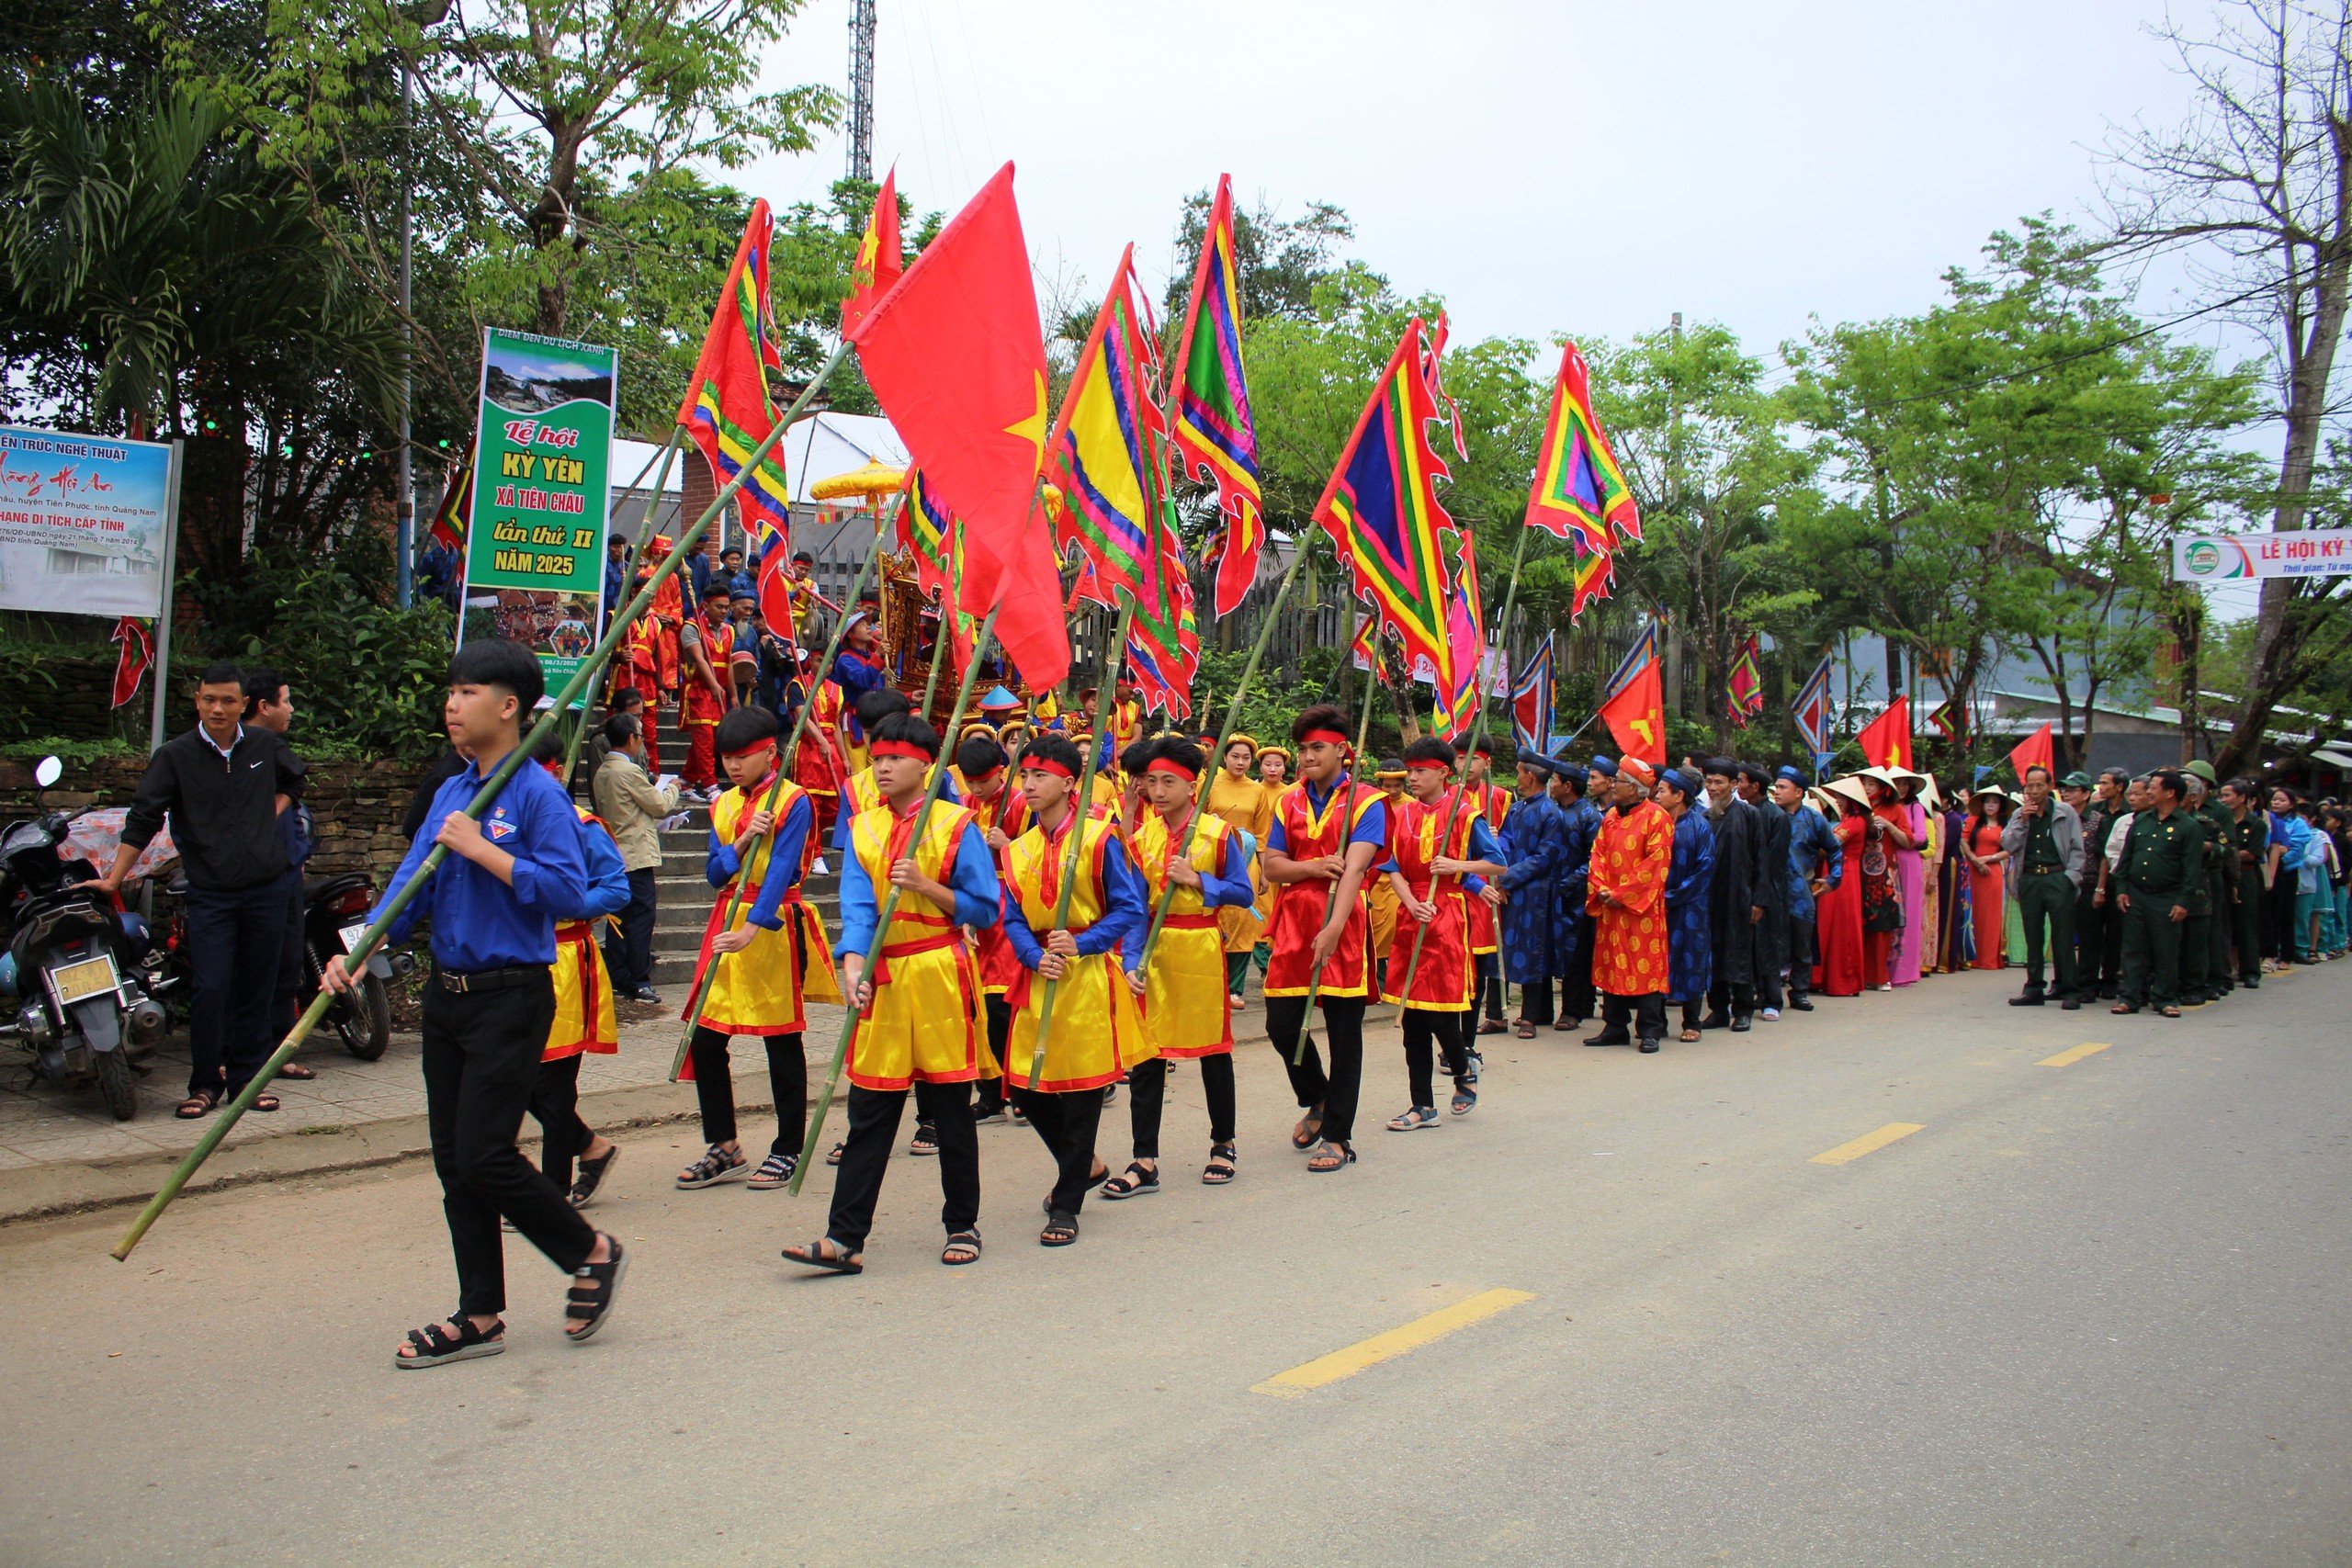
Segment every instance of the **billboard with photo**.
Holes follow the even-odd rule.
[[[115,440],[49,430],[0,425],[0,608],[97,615],[156,617],[163,610],[168,528],[175,504],[173,447],[167,444]]]

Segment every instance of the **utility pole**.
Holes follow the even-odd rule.
[[[1680,348],[1683,332],[1683,314],[1676,310],[1670,319],[1671,356],[1668,373],[1670,393],[1668,456],[1668,511],[1680,522],[1683,499],[1683,433]],[[1679,715],[1683,710],[1683,634],[1674,618],[1661,615],[1666,632],[1664,650],[1664,705],[1668,713]]]
[[[403,340],[403,346],[396,455],[396,600],[402,610],[413,607],[414,551],[414,489],[412,449],[412,426],[413,333],[412,311],[413,254],[412,170],[409,154],[414,73],[403,54],[401,68],[401,162],[399,217],[400,246],[398,289]]]
[[[854,0],[851,26],[849,142],[847,175],[852,179],[870,183],[873,178],[873,101],[876,19],[876,0]]]

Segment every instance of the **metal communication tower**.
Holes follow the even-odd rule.
[[[875,0],[854,0],[851,28],[849,145],[847,174],[853,180],[872,181],[873,100],[876,19]]]

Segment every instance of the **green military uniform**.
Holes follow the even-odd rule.
[[[2130,906],[2124,912],[2122,1002],[2136,1008],[2144,1005],[2161,1009],[2178,1005],[2183,921],[2172,919],[2173,908],[2189,909],[2205,882],[2203,822],[2182,807],[2165,817],[2153,808],[2133,814],[2122,859],[2122,892]]]
[[[2231,907],[2229,889],[2235,877],[2230,875],[2232,818],[2218,797],[2218,791],[2209,785],[2205,800],[2197,811],[2205,831],[2206,888],[2207,919],[2204,923],[2205,960],[2202,968],[2203,988],[2208,998],[2220,999],[2233,988],[2231,963]],[[2186,953],[2184,959],[2184,988],[2188,989]],[[2194,939],[2195,931],[2184,931],[2184,944]]]
[[[2226,861],[2237,895],[2231,910],[2239,984],[2250,989],[2260,986],[2262,955],[2257,927],[2266,892],[2263,880],[2263,867],[2267,850],[2268,822],[2262,810],[2249,808],[2242,821],[2232,817]]]
[[[2056,994],[2070,1000],[2077,996],[2077,972],[2075,952],[2075,885],[2065,870],[2064,859],[2055,843],[2052,821],[2057,802],[2053,801],[2030,818],[2023,847],[2018,852],[2016,890],[2023,926],[2027,976],[2025,994],[2030,998],[2043,994],[2044,922],[2046,919]]]
[[[2094,802],[2083,818],[2085,854],[2077,908],[2077,929],[2080,943],[2080,991],[2086,1000],[2095,994],[2110,999],[2117,995],[2120,974],[2121,916],[2110,897],[2102,904],[2096,896],[2109,841],[2122,813]]]

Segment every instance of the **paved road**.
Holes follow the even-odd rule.
[[[936,1183],[924,1161],[895,1161],[866,1276],[803,1278],[774,1250],[819,1228],[823,1194],[675,1193],[662,1178],[687,1151],[667,1131],[630,1144],[604,1217],[639,1253],[620,1314],[592,1347],[559,1343],[557,1278],[518,1258],[509,1354],[414,1376],[383,1365],[401,1330],[447,1304],[447,1266],[429,1174],[415,1168],[239,1190],[183,1203],[125,1266],[106,1258],[120,1213],[0,1229],[0,1317],[10,1328],[1,1424],[0,1557],[11,1562],[2343,1562],[2352,1552],[2351,1202],[2349,973],[2321,967],[2177,1022],[2002,1007],[2008,976],[1962,976],[1646,1059],[1544,1039],[1494,1042],[1484,1106],[1430,1136],[1365,1134],[1363,1163],[1334,1179],[1306,1176],[1281,1136],[1291,1117],[1264,1047],[1244,1059],[1243,1179],[1221,1191],[1182,1182],[1153,1200],[1089,1208],[1080,1245],[1049,1254],[1033,1244],[1046,1162],[1024,1129],[983,1129],[988,1257],[967,1270],[936,1266]],[[1394,1036],[1375,1041],[1371,1111],[1404,1102]],[[1170,1147],[1203,1142],[1196,1076],[1181,1078]],[[1919,1129],[1834,1166],[1814,1157],[1898,1123]],[[2054,1067],[2035,1064],[2096,1041],[2111,1046]]]

